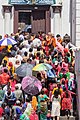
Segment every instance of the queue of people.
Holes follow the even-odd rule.
[[[31,34],[23,32],[21,33],[11,34],[10,37],[15,39],[18,43],[14,45],[5,46],[1,49],[0,50],[0,57],[1,55],[0,62],[0,112],[0,118],[6,120],[55,120],[59,120],[61,115],[62,116],[66,116],[68,117],[72,115],[76,115],[76,111],[77,107],[75,103],[76,103],[76,80],[74,68],[75,66],[75,57],[74,52],[72,48],[73,46],[70,41],[70,39],[66,39],[62,38],[58,33],[55,38],[55,36],[49,32],[48,34],[44,34],[46,33],[40,31],[36,34]],[[16,69],[24,63],[28,63],[32,65],[34,67],[39,64],[42,63],[46,63],[52,66],[52,69],[51,69],[47,71],[39,71],[35,72],[35,75],[42,85],[42,89],[41,90],[38,94],[34,95],[27,94],[23,91],[21,83],[23,79],[23,77],[17,75],[16,73]],[[6,35],[3,37],[7,37],[10,35]],[[73,113],[71,112],[73,109]],[[67,33],[66,36],[68,36]],[[28,73],[30,72],[29,70]]]

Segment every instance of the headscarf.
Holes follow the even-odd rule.
[[[36,111],[38,103],[37,100],[36,96],[33,96],[32,99],[31,105],[32,103],[32,108]]]

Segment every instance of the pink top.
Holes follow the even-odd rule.
[[[66,71],[67,73],[68,69],[68,63],[62,62],[62,69],[63,67]]]
[[[37,116],[36,112],[35,112],[31,114],[29,118],[31,119],[29,120],[40,120],[38,118],[38,114]]]

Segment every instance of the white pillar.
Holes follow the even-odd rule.
[[[54,35],[59,34],[61,34],[61,7],[63,6],[59,5],[53,5],[51,8],[51,31]]]
[[[3,5],[3,10],[4,16],[3,14],[4,18],[4,34],[9,34],[10,36],[11,30],[11,26],[12,28],[11,22],[11,18],[12,10],[12,6],[10,5]]]
[[[50,7],[51,13],[51,33],[55,34],[54,33],[55,30],[54,29],[55,24],[54,26],[54,16],[53,9],[54,8]]]
[[[60,34],[60,24],[61,26],[60,21],[60,13],[55,13],[54,16],[55,28],[54,26],[55,31],[55,35],[58,34]]]
[[[10,13],[5,13],[5,17],[4,24],[4,30],[5,34],[10,34],[11,32],[11,22],[10,17]]]

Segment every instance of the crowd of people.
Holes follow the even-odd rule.
[[[36,34],[21,32],[22,33],[11,34],[10,37],[15,39],[18,43],[14,45],[5,46],[1,46],[0,51],[0,102],[0,118],[6,120],[55,120],[59,120],[60,116],[65,116],[69,117],[71,115],[76,115],[76,111],[77,107],[75,103],[76,103],[76,79],[74,67],[75,67],[75,55],[73,50],[72,47],[75,47],[71,44],[69,36],[67,34],[62,38],[58,33],[55,37],[52,33],[45,34],[45,33],[40,31]],[[26,94],[22,89],[21,83],[23,78],[23,77],[18,76],[15,71],[21,65],[25,63],[30,63],[34,68],[37,64],[44,63],[50,64],[53,68],[47,72],[48,71],[36,71],[35,75],[39,81],[41,81],[42,86],[42,90],[36,95],[34,95]],[[6,34],[3,38],[6,38],[10,36]]]

